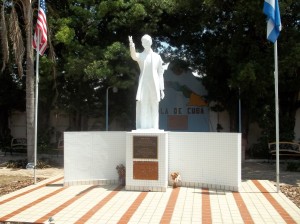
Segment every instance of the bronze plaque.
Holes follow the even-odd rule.
[[[133,179],[148,180],[158,180],[158,162],[146,161],[133,161]]]
[[[157,136],[133,136],[133,158],[148,159],[157,159],[158,157],[158,140]]]

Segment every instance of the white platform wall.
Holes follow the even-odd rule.
[[[202,187],[238,191],[241,183],[241,134],[235,133],[173,132],[168,132],[168,145],[169,149],[168,162],[168,173],[175,172],[180,172],[183,186]],[[117,183],[118,181],[116,166],[121,163],[125,164],[126,158],[126,132],[64,132],[64,159],[65,185],[88,184],[104,184]]]
[[[174,172],[180,172],[183,183],[183,185],[205,187],[219,189],[225,189],[237,191],[240,185],[241,179],[241,135],[236,133],[207,133],[203,132],[199,133],[185,132],[171,132],[169,135],[169,173]]]
[[[118,176],[116,166],[121,163],[125,165],[126,157],[126,132],[64,132],[64,180],[66,185],[87,184],[108,184],[118,181]]]

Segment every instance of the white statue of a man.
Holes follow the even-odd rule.
[[[163,75],[164,71],[163,62],[159,54],[155,53],[151,48],[152,42],[152,38],[146,34],[141,39],[144,50],[142,53],[137,53],[135,49],[135,44],[133,43],[132,36],[129,36],[130,52],[133,60],[137,61],[140,69],[140,73],[138,87],[136,97],[136,129],[159,129],[159,101],[164,98],[164,80]]]

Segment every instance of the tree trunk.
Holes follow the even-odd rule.
[[[6,133],[8,129],[8,113],[7,108],[3,107],[0,106],[0,140],[5,138]]]
[[[25,6],[24,10],[25,23],[26,35],[26,107],[27,129],[27,156],[28,162],[34,162],[34,117],[35,113],[34,106],[34,89],[35,91],[34,84],[35,84],[34,79],[34,60],[32,42],[32,32],[33,28],[32,17],[32,8],[30,3],[24,5]]]

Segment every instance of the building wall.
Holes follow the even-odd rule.
[[[9,116],[9,127],[11,131],[11,135],[16,138],[26,138],[26,113],[24,112],[14,111],[11,114],[10,118]]]
[[[194,75],[190,69],[178,69],[178,65],[174,64],[170,64],[168,70],[164,74],[164,88],[165,95],[164,99],[160,101],[159,108],[160,118],[159,125],[161,129],[169,131],[201,132],[209,132],[209,109],[207,101],[206,102],[207,91],[203,85],[202,81],[199,77]]]
[[[21,137],[26,138],[26,113],[22,112],[14,111],[9,118],[9,127],[11,130],[11,136],[20,138]],[[69,119],[68,114],[64,113],[58,113],[52,112],[50,120],[51,124],[54,128],[55,133],[51,139],[51,143],[57,143],[63,132],[68,130],[69,124]],[[229,116],[227,112],[222,112],[218,113],[213,111],[209,111],[209,132],[217,132],[217,123],[219,122],[223,128],[220,132],[229,132]],[[246,149],[255,143],[257,143],[257,140],[260,136],[261,131],[257,123],[252,123],[249,127],[248,141],[246,145]],[[100,131],[104,129],[103,119],[99,118],[90,118],[88,121],[88,130],[95,131]],[[295,142],[300,142],[300,109],[298,109],[296,115],[296,121],[294,130],[295,134]],[[116,123],[115,123],[109,127],[113,130],[115,130],[114,127],[118,127]]]

